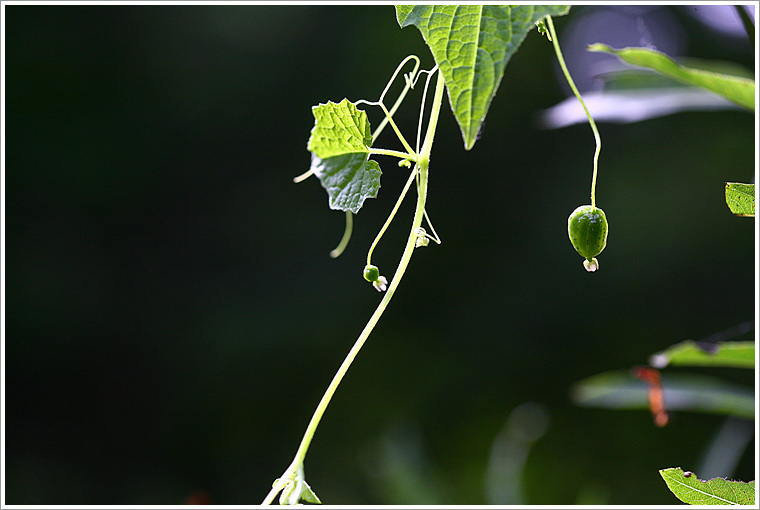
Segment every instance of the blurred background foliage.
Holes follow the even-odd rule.
[[[328,209],[326,195],[315,178],[297,185],[291,180],[310,166],[306,144],[313,121],[311,106],[321,102],[377,98],[398,62],[413,52],[430,68],[433,61],[417,30],[399,28],[391,5],[64,6],[6,5],[6,504],[257,504],[292,458],[308,420],[330,379],[380,298],[361,276],[367,249],[393,205],[406,177],[390,159],[380,158],[384,186],[355,219],[354,238],[340,259],[328,258],[343,232],[343,214]],[[587,124],[542,130],[537,114],[569,96],[550,44],[533,30],[508,67],[478,143],[467,153],[447,105],[433,147],[428,211],[444,244],[417,251],[400,290],[335,396],[306,459],[307,479],[324,502],[334,504],[593,504],[675,504],[657,469],[698,465],[726,417],[678,411],[665,428],[656,429],[648,412],[579,408],[568,397],[572,384],[596,373],[645,363],[650,355],[686,338],[699,339],[754,318],[755,221],[731,216],[724,201],[724,181],[754,182],[756,129],[753,115],[738,110],[685,112],[632,124],[599,123],[603,142],[596,200],[610,220],[610,239],[597,273],[587,274],[566,236],[567,215],[588,200],[594,144]],[[569,67],[582,92],[599,88],[589,59],[615,57],[585,54],[585,44],[653,46],[673,56],[727,60],[754,71],[755,52],[737,18],[722,27],[699,21],[707,6],[580,6],[555,21]],[[397,266],[414,201],[408,200],[372,258],[388,274]],[[411,96],[397,118],[409,139],[416,128],[418,94]],[[754,480],[754,438],[730,478]],[[702,370],[732,382],[752,385],[752,371]],[[390,129],[377,145],[397,149]]]

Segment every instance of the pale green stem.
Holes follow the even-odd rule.
[[[295,183],[299,183],[303,181],[309,177],[313,174],[313,171],[310,169],[308,170],[302,174],[292,179]]]
[[[593,163],[593,172],[591,188],[591,200],[592,210],[595,209],[595,194],[597,175],[598,159],[601,148],[601,141],[599,133],[595,123],[583,100],[581,95],[575,85],[565,63],[561,52],[551,16],[546,16],[546,24],[549,30],[551,36],[551,40],[555,50],[559,63],[569,85],[582,106],[588,118],[596,143],[596,148]]]
[[[336,258],[342,254],[346,247],[349,241],[352,234],[353,224],[353,215],[351,211],[346,211],[346,224],[343,236],[337,247],[330,252],[330,257]]]
[[[359,337],[338,370],[319,403],[308,425],[293,461],[283,475],[264,500],[262,504],[270,504],[287,482],[303,464],[304,459],[319,423],[331,399],[351,364],[359,352],[388,305],[402,279],[416,246],[417,236],[417,229],[421,226],[424,215],[428,181],[428,171],[430,155],[443,97],[444,83],[443,76],[439,74],[427,133],[420,156],[419,167],[419,182],[416,209],[407,243],[396,271],[384,296]]]
[[[410,153],[406,153],[398,151],[387,149],[373,148],[369,148],[369,154],[385,155],[399,158],[403,160],[408,160],[415,161],[416,157],[414,152]]]
[[[419,174],[416,166],[398,199],[396,204],[385,223],[374,240],[368,252],[367,259],[367,265],[371,265],[371,259],[372,253],[392,221],[406,194],[411,184],[412,179],[416,177],[417,183],[418,194],[420,193],[419,186]],[[428,74],[423,92],[418,123],[416,150],[419,150],[419,142],[421,134],[427,95],[429,82],[438,69],[436,65]],[[424,212],[424,216],[431,228],[435,236],[435,241],[439,244],[441,243],[430,222],[426,212]],[[413,160],[417,160],[417,154]]]
[[[426,84],[423,90],[423,94],[420,108],[420,112],[418,121],[418,125],[415,150],[419,153],[420,145],[420,137],[421,135],[425,108],[426,104],[426,99],[430,81],[434,73],[438,70],[438,66],[436,65],[427,76],[426,80]]]
[[[395,215],[404,199],[406,194],[414,181],[416,176],[418,176],[418,170],[416,164],[396,203],[386,221],[376,236],[368,252],[367,259],[367,265],[371,265],[371,257],[374,250],[377,245],[395,216]]]
[[[426,211],[425,210],[424,216],[427,223],[430,228],[433,235],[434,236],[430,238],[438,244],[441,244],[441,241],[433,226],[431,221]]]
[[[408,92],[413,86],[413,80],[409,79],[405,81],[405,86],[391,109],[388,116],[383,119],[372,135],[373,142],[377,138],[399,107]],[[420,63],[418,58],[414,55],[410,55],[401,62],[397,68],[380,96],[379,102],[382,103],[385,95],[398,74],[408,60],[414,59],[415,63],[414,67],[410,74],[412,76],[416,76]]]
[[[403,135],[392,118],[391,113],[387,109],[382,102],[379,105],[385,114],[388,121],[404,147],[408,152],[410,154],[414,154],[414,151],[405,139]]]

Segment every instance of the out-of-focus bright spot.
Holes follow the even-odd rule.
[[[724,34],[739,37],[747,37],[746,31],[736,10],[733,5],[697,5],[695,6],[684,6],[684,9],[690,14],[708,27]],[[741,6],[748,12],[754,23],[756,14],[754,5]]]
[[[503,428],[497,435],[492,443],[487,468],[484,477],[484,491],[488,505],[525,505],[522,481],[526,461],[532,445],[542,437],[548,429],[550,418],[550,413],[544,405],[536,402],[525,402],[511,411]]]
[[[669,115],[684,111],[709,111],[741,108],[722,97],[710,92],[695,88],[680,88],[669,87],[660,89],[599,92],[587,92],[583,94],[584,101],[595,122],[631,123]],[[545,129],[555,129],[579,123],[587,123],[588,119],[576,96],[571,96],[552,107],[538,112],[538,126]]]

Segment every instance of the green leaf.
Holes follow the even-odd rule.
[[[753,389],[728,383],[720,379],[700,374],[662,374],[662,382],[664,393],[664,402],[667,411],[687,411],[729,415],[754,419],[755,411],[755,401]],[[608,371],[577,382],[571,389],[571,398],[577,406],[614,409],[649,409],[646,384],[625,371]]]
[[[716,93],[745,108],[754,111],[755,107],[755,81],[750,79],[687,67],[680,65],[666,55],[657,51],[644,48],[632,48],[615,49],[600,43],[587,46],[588,51],[609,53],[616,55],[622,60],[630,64],[648,68],[687,84],[701,87]]]
[[[330,102],[312,107],[315,123],[308,144],[308,150],[315,153],[320,159],[351,153],[368,153],[372,141],[371,130],[366,113],[358,108],[346,98],[339,103]]]
[[[695,473],[685,472],[680,467],[658,470],[668,487],[678,499],[688,504],[695,505],[755,505],[755,482],[730,481],[723,478],[714,478],[707,481],[698,479]]]
[[[339,103],[328,102],[312,108],[315,121],[307,147],[312,153],[311,171],[317,176],[328,194],[330,208],[357,213],[367,198],[376,198],[380,185],[381,170],[378,163],[369,159],[369,150],[372,139],[370,125],[365,112],[357,109],[356,105],[345,99]]]
[[[650,359],[650,364],[657,368],[663,368],[669,364],[679,366],[706,366],[740,368],[755,368],[755,343],[751,341],[723,342],[714,344],[703,344],[690,340],[686,340],[670,347],[664,351],[653,355]]]
[[[377,162],[368,159],[360,153],[341,155],[322,160],[314,155],[312,159],[311,169],[318,178],[328,194],[330,209],[349,211],[356,213],[360,210],[366,198],[376,198],[380,185],[381,171]]]
[[[569,13],[570,5],[533,6],[529,5],[502,6],[496,5],[396,5],[397,19],[402,28],[413,24],[419,29],[444,77],[451,107],[462,132],[466,150],[470,150],[474,145],[493,98],[503,76],[506,65],[537,21],[549,15],[563,15]]]
[[[295,478],[288,481],[280,494],[279,501],[280,505],[296,505],[301,501],[316,504],[321,504],[321,500],[319,499],[305,480],[301,480],[300,487],[300,492],[296,493],[299,486],[298,477]]]
[[[301,500],[307,503],[321,504],[321,501],[313,491],[307,482],[303,481],[304,486],[301,495]]]
[[[755,216],[755,184],[729,183],[728,181],[725,185],[725,192],[726,202],[731,212],[736,216],[751,217]]]

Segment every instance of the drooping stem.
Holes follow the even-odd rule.
[[[560,65],[566,79],[574,94],[579,101],[587,116],[596,142],[596,148],[593,163],[593,172],[591,188],[591,201],[592,209],[595,209],[595,193],[597,176],[598,160],[601,148],[601,140],[598,130],[594,121],[570,75],[561,52],[551,16],[547,16],[545,19],[551,38],[552,43]]]
[[[444,81],[439,71],[428,129],[418,161],[418,194],[415,212],[407,243],[396,271],[385,294],[360,335],[336,373],[319,403],[308,425],[295,456],[292,462],[261,504],[271,504],[277,494],[302,466],[309,447],[320,421],[327,407],[340,383],[388,305],[400,283],[414,252],[418,236],[417,229],[421,227],[424,216],[428,182],[428,169],[433,140],[438,120],[443,97]]]
[[[337,247],[330,252],[330,257],[336,258],[342,254],[348,244],[352,234],[353,226],[353,213],[350,211],[346,211],[346,224],[343,236]]]

